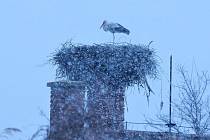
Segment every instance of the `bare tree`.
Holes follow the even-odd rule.
[[[187,125],[191,127],[194,132],[197,136],[201,136],[208,132],[209,131],[210,121],[209,95],[207,95],[207,88],[209,84],[210,80],[207,74],[207,72],[198,72],[196,67],[192,68],[191,72],[185,70],[183,66],[179,67],[179,72],[181,76],[181,83],[177,86],[179,90],[179,94],[180,102],[178,103],[174,103],[178,113],[177,117],[182,121],[184,125]]]
[[[40,116],[41,116],[46,119],[48,123],[44,125],[40,125],[37,129],[28,140],[36,140],[37,138],[41,139],[40,138],[44,140],[49,140],[50,126],[49,127],[50,120],[46,114],[45,115],[44,111],[39,108]]]
[[[149,118],[145,118],[145,120],[148,126],[157,130],[160,132],[168,132],[168,128],[167,124],[169,124],[169,116],[165,114],[157,114],[155,117],[155,119]],[[185,134],[185,132],[183,128],[186,127],[181,124],[183,123],[179,121],[178,123],[176,120],[176,125],[172,127],[172,132],[179,134]]]
[[[175,132],[179,134],[193,133],[197,135],[194,137],[200,138],[204,138],[203,136],[210,131],[210,105],[209,98],[210,94],[208,94],[207,87],[208,87],[210,83],[210,79],[207,73],[208,72],[198,72],[196,66],[193,66],[192,71],[190,72],[185,70],[183,66],[178,67],[178,71],[180,75],[179,85],[174,86],[178,89],[179,97],[179,101],[173,102],[174,108],[174,114],[173,119],[176,124],[172,129],[174,133]],[[149,119],[147,118],[145,119],[149,126],[158,130],[162,132],[166,131],[167,126],[163,124],[165,124],[169,123],[168,115],[161,114],[157,114],[155,119]]]

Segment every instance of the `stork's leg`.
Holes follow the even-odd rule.
[[[115,37],[114,32],[113,34],[113,43],[114,45]]]

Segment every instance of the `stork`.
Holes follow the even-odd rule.
[[[105,19],[100,27],[100,30],[103,26],[103,29],[106,33],[107,31],[111,32],[113,35],[113,42],[114,44],[115,36],[114,34],[117,33],[123,33],[129,35],[130,33],[130,31],[121,25],[117,23],[108,23]]]

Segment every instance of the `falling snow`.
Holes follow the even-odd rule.
[[[51,127],[55,127],[55,132],[51,132],[53,135],[60,134],[73,137],[77,139],[87,135],[90,140],[93,135],[96,139],[107,140],[107,137],[116,139],[123,137],[122,133],[124,129],[124,103],[125,89],[136,84],[143,87],[148,90],[147,95],[152,91],[147,81],[147,77],[152,78],[156,78],[158,73],[157,66],[157,59],[154,50],[147,45],[137,45],[125,43],[115,44],[117,43],[96,44],[90,45],[74,44],[70,42],[65,42],[62,47],[55,52],[50,59],[51,63],[57,67],[56,73],[58,78],[65,79],[70,82],[59,82],[53,86],[53,93],[51,99],[51,117],[56,118],[60,115],[60,119],[55,119],[51,122],[56,125],[51,125]],[[74,84],[75,80],[78,84],[85,85],[85,94],[81,91],[83,88],[73,90],[73,88],[64,88],[67,87],[62,85]],[[68,123],[69,132],[64,130],[59,124],[63,124],[61,126]],[[109,132],[109,136],[106,136],[105,132]],[[84,132],[89,133],[91,134],[84,134]],[[63,87],[62,91],[59,87]],[[63,123],[59,122],[63,120]],[[72,123],[72,127],[69,126]],[[74,92],[78,93],[73,94]]]

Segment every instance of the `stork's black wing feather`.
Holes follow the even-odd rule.
[[[120,33],[124,33],[128,35],[129,35],[130,31],[121,25],[120,24],[116,24],[119,26],[115,28],[115,31]]]
[[[117,23],[119,29],[120,28],[124,28],[121,24]]]

